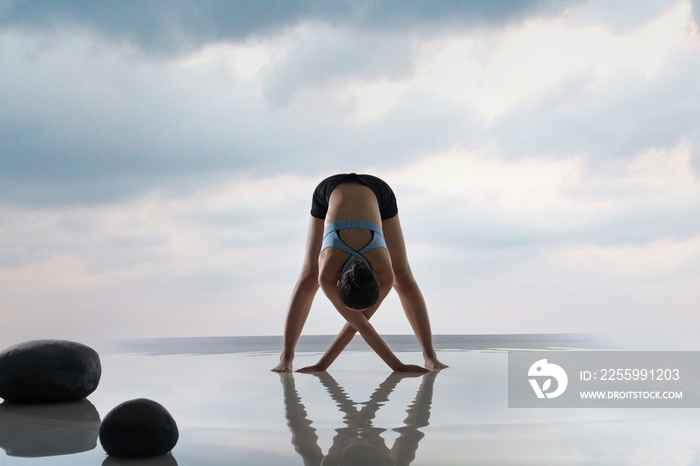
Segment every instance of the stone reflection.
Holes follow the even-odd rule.
[[[178,463],[171,453],[154,457],[142,458],[118,458],[110,456],[107,457],[102,464],[102,466],[178,466]]]
[[[0,447],[4,449],[9,456],[22,457],[41,457],[74,454],[91,450],[96,448],[100,423],[100,417],[95,407],[87,399],[74,402],[45,404],[24,404],[4,402],[0,405]]]
[[[390,449],[380,435],[387,429],[375,427],[371,424],[378,410],[389,400],[389,396],[403,378],[422,375],[393,372],[377,389],[359,411],[356,407],[357,403],[353,402],[330,374],[323,372],[313,374],[318,378],[342,413],[344,426],[337,429],[328,453],[324,455],[318,444],[318,438],[295,386],[293,373],[281,373],[280,377],[284,390],[284,399],[287,421],[292,434],[292,442],[297,453],[302,457],[305,466],[319,465],[358,466],[398,466],[409,465],[414,459],[419,442],[425,435],[418,429],[428,425],[434,383],[437,373],[425,374],[414,400],[407,409],[407,416],[402,427],[393,430],[400,434]]]

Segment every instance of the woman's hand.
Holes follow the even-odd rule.
[[[417,365],[405,364],[401,364],[398,368],[394,370],[397,372],[420,373],[421,374],[430,372],[429,370],[423,367]]]
[[[306,373],[323,372],[327,369],[326,368],[319,364],[315,364],[315,365],[304,367],[300,369],[299,369],[295,372]]]

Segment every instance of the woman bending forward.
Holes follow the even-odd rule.
[[[317,364],[299,369],[299,373],[325,371],[358,332],[368,344],[394,371],[411,372],[435,371],[448,367],[440,362],[433,347],[431,330],[426,304],[409,266],[394,193],[386,183],[376,176],[351,174],[335,175],[323,180],[314,191],[305,255],[301,273],[290,299],[284,332],[284,342],[279,364],[271,370],[278,372],[291,372],[294,351],[319,286],[334,306],[347,322]],[[422,348],[426,367],[404,364],[395,356],[368,320],[376,311],[393,286],[396,290],[405,313]]]

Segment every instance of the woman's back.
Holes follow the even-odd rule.
[[[325,221],[325,226],[340,220],[368,220],[381,226],[381,217],[376,195],[368,186],[352,181],[344,181],[333,190],[329,200],[329,206]],[[333,248],[327,248],[321,254],[319,263],[321,276],[340,277],[340,269],[350,255],[346,252]],[[363,254],[377,276],[381,283],[380,276],[385,282],[393,279],[388,251],[382,248],[376,248]],[[356,250],[360,250],[372,240],[372,232],[364,229],[352,228],[340,230],[338,234],[341,240],[348,246]]]
[[[345,220],[349,219],[358,220],[368,220],[381,225],[381,217],[378,202],[375,193],[368,187],[355,181],[344,181],[335,188],[332,193],[329,200],[329,205],[325,220],[325,225],[340,220]]]

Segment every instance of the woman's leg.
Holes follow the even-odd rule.
[[[321,247],[325,221],[311,216],[308,230],[306,247],[302,269],[298,280],[294,288],[289,302],[284,331],[283,349],[280,358],[280,363],[271,371],[278,372],[291,372],[295,348],[307,318],[316,293],[319,289],[318,276],[319,272],[318,265],[318,257]]]
[[[394,289],[396,290],[405,313],[423,351],[426,367],[431,370],[438,370],[448,366],[439,361],[433,346],[431,328],[426,304],[422,294],[414,278],[408,261],[404,239],[398,214],[390,219],[383,220],[382,227],[384,235],[391,257],[394,274]]]

